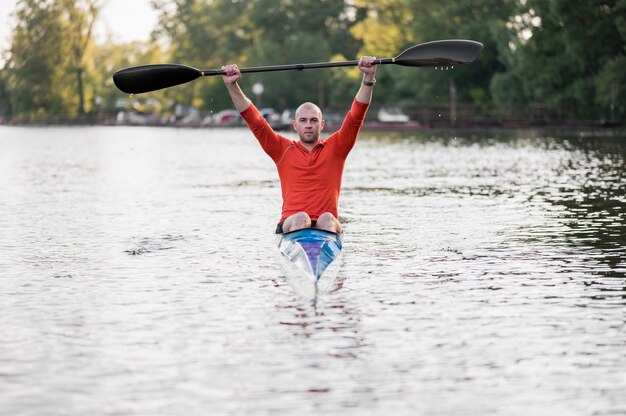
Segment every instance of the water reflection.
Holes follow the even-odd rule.
[[[624,174],[626,153],[623,137],[567,137],[532,137],[508,134],[477,136],[455,132],[453,138],[393,135],[373,136],[370,149],[379,155],[382,147],[399,147],[403,157],[393,161],[393,153],[376,158],[366,149],[367,156],[362,159],[378,161],[361,166],[360,174],[366,180],[358,181],[350,191],[384,197],[392,205],[396,200],[405,205],[410,199],[419,198],[424,201],[437,196],[478,199],[486,198],[509,218],[521,221],[512,237],[533,244],[566,244],[594,250],[586,260],[609,266],[610,270],[599,268],[598,273],[624,278],[624,268],[619,249],[625,245],[624,228],[626,180]],[[545,221],[534,221],[543,217]]]
[[[319,340],[325,347],[327,355],[338,358],[357,358],[361,355],[359,349],[364,345],[360,329],[360,318],[357,310],[345,303],[345,299],[338,299],[333,302],[326,298],[314,307],[308,306],[300,306],[292,299],[289,303],[276,305],[280,314],[279,323],[287,328],[288,332],[293,336],[314,340]]]

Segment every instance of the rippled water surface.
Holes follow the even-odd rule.
[[[280,209],[280,195],[274,166],[245,129],[208,130],[107,127],[81,128],[0,128],[0,415],[382,415],[626,415],[626,133],[453,132],[363,133],[346,166],[339,214],[346,227],[346,251],[335,291],[321,296],[315,308],[298,294],[282,273],[274,251],[272,234]]]

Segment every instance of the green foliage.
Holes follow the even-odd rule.
[[[622,123],[626,117],[626,0],[462,0],[451,2],[424,0],[151,0],[161,16],[150,41],[121,44],[112,39],[102,44],[93,44],[92,29],[104,0],[18,0],[10,50],[4,52],[5,62],[0,75],[0,115],[10,112],[16,121],[52,120],[115,111],[125,106],[139,108],[151,99],[153,111],[166,115],[177,104],[192,105],[209,112],[233,107],[220,77],[210,77],[162,91],[131,98],[114,89],[111,76],[119,68],[148,63],[177,62],[205,69],[219,68],[226,63],[255,66],[355,59],[364,54],[390,58],[413,44],[439,39],[460,38],[479,40],[485,47],[478,62],[443,70],[386,65],[379,67],[375,99],[378,104],[401,104],[468,102],[488,110],[504,104],[528,108],[538,103],[547,108],[569,108],[569,116]],[[311,100],[328,109],[344,109],[355,94],[361,74],[355,67],[317,70],[247,74],[240,84],[250,96],[252,84],[259,82],[265,86],[257,104],[283,109]]]
[[[34,121],[74,117],[85,113],[85,89],[84,78],[87,65],[85,61],[86,52],[91,40],[91,31],[99,6],[96,1],[58,0],[22,0],[18,2],[15,14],[17,23],[13,31],[11,48],[4,69],[3,82],[8,93],[5,99],[9,101],[8,107],[12,109],[17,120]]]
[[[57,5],[45,0],[21,0],[16,11],[18,22],[13,32],[13,38],[10,57],[5,67],[6,75],[6,82],[11,92],[11,106],[15,114],[26,120],[36,120],[45,116],[58,117],[63,116],[70,99],[64,90],[67,85],[63,72],[63,54],[67,53],[63,39],[63,28],[61,20],[61,10]]]
[[[85,114],[85,92],[84,79],[86,68],[85,56],[91,41],[93,27],[101,6],[97,0],[58,0],[63,12],[62,16],[63,18],[65,39],[68,44],[69,54],[68,70],[73,71],[75,82],[75,90],[77,97],[77,113],[81,116]]]
[[[168,59],[159,46],[155,44],[144,44],[140,42],[133,42],[125,44],[118,44],[111,40],[104,45],[97,45],[90,50],[90,57],[87,61],[89,64],[87,69],[90,76],[86,77],[87,81],[87,86],[93,93],[94,100],[98,97],[99,105],[92,108],[96,112],[109,113],[132,106],[134,101],[115,88],[112,77],[113,73],[122,68],[144,64],[167,61]],[[146,98],[156,97],[164,101],[165,91],[149,94]],[[167,103],[171,106],[174,103]]]
[[[522,81],[525,99],[530,102],[542,102],[551,107],[566,105],[571,108],[574,116],[581,118],[600,118],[624,117],[624,68],[618,66],[624,62],[626,39],[625,17],[626,13],[626,2],[613,0],[528,0],[517,12],[518,20],[511,20],[511,47],[505,53],[507,70],[510,78]],[[506,86],[499,86],[493,81],[492,88],[499,89]],[[503,94],[497,93],[500,97],[505,98]]]
[[[218,68],[227,63],[236,63],[240,66],[256,66],[306,62],[324,61],[337,54],[355,55],[361,44],[348,31],[355,21],[348,14],[348,7],[343,0],[259,0],[252,2],[219,0],[210,2],[195,0],[156,0],[152,2],[161,12],[159,31],[173,46],[171,60],[203,68]],[[240,85],[247,91],[256,82],[260,82],[265,86],[262,98],[262,106],[286,107],[298,105],[302,101],[315,99],[322,105],[332,98],[333,87],[328,81],[329,71],[309,71],[306,76],[294,72],[280,73],[252,74],[245,76]],[[199,104],[202,109],[213,110],[231,106],[219,77],[209,79],[179,87],[166,94],[178,102],[189,104]]]
[[[603,121],[614,123],[620,120],[624,120],[626,116],[626,54],[621,54],[608,60],[594,79],[595,83],[597,102],[604,111],[602,112]]]
[[[519,104],[523,104],[526,102],[522,81],[513,74],[509,72],[498,72],[491,78],[490,89],[493,99],[496,103]]]
[[[161,0],[153,0],[153,6],[161,12],[156,32],[158,36],[166,39],[171,46],[169,60],[204,69],[218,68],[229,62],[245,62],[244,50],[251,42],[251,35],[255,30],[250,26],[248,17],[250,6],[248,2],[240,1]],[[211,110],[217,107],[224,108],[228,106],[227,97],[224,96],[223,86],[218,83],[216,78],[210,78],[163,92],[170,101],[190,105],[195,105],[206,110]]]

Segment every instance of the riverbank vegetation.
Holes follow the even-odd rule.
[[[160,120],[176,120],[192,109],[199,114],[208,114],[232,107],[219,77],[211,77],[163,91],[131,97],[115,89],[110,76],[118,69],[138,64],[174,62],[209,70],[233,62],[243,66],[254,66],[352,59],[365,54],[391,58],[412,45],[436,39],[462,38],[480,41],[486,46],[477,62],[451,69],[407,68],[390,65],[379,68],[375,105],[400,107],[414,119],[441,117],[453,125],[458,121],[490,124],[583,122],[602,125],[624,125],[626,118],[626,1],[620,0],[462,0],[451,2],[428,0],[213,0],[152,0],[161,18],[147,42],[118,43],[114,37],[96,43],[92,31],[103,4],[102,0],[20,0],[13,16],[10,48],[3,52],[3,65],[0,74],[0,118],[8,123],[104,121],[121,111],[150,115]],[[258,106],[286,109],[306,100],[316,101],[324,108],[343,108],[352,96],[359,74],[357,69],[335,68],[331,69],[246,75],[241,86],[253,97],[252,84],[263,83],[263,93],[255,96]]]

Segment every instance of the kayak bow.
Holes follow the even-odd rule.
[[[308,228],[277,235],[277,239],[279,255],[286,273],[290,277],[304,280],[313,283],[316,287],[323,283],[326,287],[333,281],[336,275],[338,260],[342,253],[343,243],[343,234],[339,234],[314,228]]]

